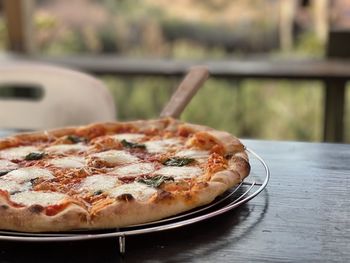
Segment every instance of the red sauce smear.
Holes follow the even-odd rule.
[[[65,204],[61,204],[48,206],[45,208],[45,214],[48,216],[53,216],[55,215],[67,207],[69,203],[63,203]]]

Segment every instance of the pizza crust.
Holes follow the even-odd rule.
[[[160,191],[157,196],[147,202],[139,202],[132,198],[118,201],[97,212],[91,219],[90,228],[109,228],[130,226],[161,219],[175,215],[210,203],[219,195],[226,191],[226,186],[221,182],[215,182],[213,181],[208,183],[203,187],[197,188],[195,187],[189,191],[188,191],[176,196],[168,193],[163,193]]]
[[[193,140],[189,143],[192,145],[199,145],[206,149],[210,149],[213,144],[218,144],[222,146],[225,152],[229,155],[228,165],[228,169],[216,173],[211,177],[211,181],[224,183],[228,189],[244,180],[244,178],[248,176],[250,172],[250,166],[247,153],[246,154],[245,148],[238,138],[225,131],[218,131],[205,126],[198,125],[192,124],[184,124],[179,127],[187,132],[195,133]]]
[[[85,228],[88,226],[89,218],[88,212],[82,207],[71,202],[65,209],[53,216],[49,216],[45,215],[43,206],[35,205],[27,207],[13,207],[4,197],[0,195],[0,217],[1,221],[0,225],[1,229],[21,231],[22,232],[35,232],[62,231],[74,229]]]
[[[171,133],[177,132],[181,137],[193,134],[192,139],[188,141],[188,146],[193,146],[205,150],[211,149],[217,144],[216,151],[226,154],[227,163],[226,167],[210,175],[207,182],[197,182],[187,191],[169,192],[159,189],[156,195],[145,202],[141,202],[130,196],[125,195],[112,199],[106,200],[106,204],[97,209],[92,213],[85,208],[75,203],[71,203],[61,211],[53,216],[49,216],[35,206],[25,207],[13,207],[8,200],[0,195],[0,228],[11,230],[31,232],[56,231],[63,231],[75,229],[91,229],[123,227],[156,220],[175,215],[212,202],[215,198],[243,180],[249,174],[250,168],[247,154],[243,145],[237,138],[226,132],[215,130],[205,126],[185,123],[171,118],[153,120],[112,123],[98,123],[80,127],[71,127],[40,132],[21,134],[0,140],[0,149],[29,144],[36,141],[48,142],[56,138],[68,135],[82,136],[89,139],[111,133],[121,132],[142,133],[146,134],[159,130]]]

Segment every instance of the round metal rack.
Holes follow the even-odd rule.
[[[144,234],[168,230],[177,228],[196,223],[225,213],[247,202],[255,197],[264,190],[268,183],[270,176],[270,172],[268,166],[262,158],[252,150],[246,149],[250,157],[250,162],[252,167],[250,176],[244,181],[237,186],[231,189],[221,196],[216,199],[210,204],[180,215],[153,222],[125,227],[117,229],[112,229],[93,231],[76,231],[53,233],[29,233],[9,231],[0,231],[0,240],[28,242],[44,242],[75,241],[97,239],[114,237],[118,238],[120,253],[125,253],[125,240],[127,236]]]

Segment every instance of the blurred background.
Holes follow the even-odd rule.
[[[167,75],[158,74],[160,62],[191,64],[219,63],[223,61],[236,61],[236,66],[240,66],[239,62],[251,62],[249,69],[254,73],[254,65],[268,65],[281,60],[284,66],[291,66],[291,72],[303,61],[315,63],[327,61],[330,32],[334,30],[350,31],[350,0],[179,0],[175,1],[155,0],[3,0],[0,6],[0,59],[6,59],[14,55],[22,55],[69,66],[73,66],[97,75],[102,79],[114,95],[120,120],[156,118],[180,80],[180,74]],[[274,77],[273,66],[269,77],[240,77],[221,74],[210,78],[183,113],[182,119],[229,131],[240,137],[280,140],[318,141],[324,140],[325,98],[325,79],[289,76]],[[342,141],[350,143],[350,104],[345,103]],[[131,71],[124,74],[115,74],[106,68],[114,61],[122,61]],[[133,66],[144,65],[155,70],[153,74],[132,71]],[[345,101],[349,102],[350,94],[348,86],[345,90]]]

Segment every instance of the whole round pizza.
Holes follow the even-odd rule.
[[[212,202],[215,198],[242,181],[249,174],[250,168],[245,148],[237,138],[226,132],[216,130],[203,126],[186,123],[170,118],[156,120],[92,124],[88,126],[58,129],[50,131],[22,134],[0,140],[0,229],[29,232],[62,231],[81,229],[97,229],[123,227],[152,221],[175,215]]]

